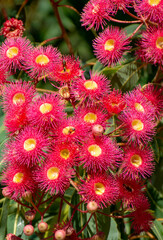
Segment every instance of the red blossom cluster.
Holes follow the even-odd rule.
[[[123,209],[124,213],[123,217],[130,217],[132,222],[131,226],[136,233],[149,230],[154,219],[149,210],[150,206],[145,191],[145,180],[152,175],[155,165],[153,151],[149,144],[156,133],[157,122],[162,116],[163,101],[162,90],[149,84],[144,87],[139,86],[126,93],[122,93],[120,90],[112,89],[110,80],[101,73],[90,71],[87,79],[79,60],[70,55],[62,55],[57,48],[50,46],[40,46],[34,47],[28,39],[22,37],[21,26],[20,22],[11,19],[9,24],[8,20],[1,31],[7,38],[0,47],[0,82],[3,86],[3,109],[5,113],[4,123],[9,139],[5,145],[3,157],[6,165],[3,175],[3,195],[12,199],[29,208],[31,212],[27,212],[25,217],[30,223],[24,227],[24,234],[28,236],[33,234],[34,230],[31,224],[36,212],[40,213],[41,219],[38,228],[41,233],[47,231],[48,226],[43,220],[44,215],[50,206],[42,212],[38,209],[44,202],[42,198],[49,194],[53,203],[58,198],[72,206],[63,196],[71,185],[76,189],[81,201],[78,205],[74,207],[72,215],[66,223],[60,222],[55,225],[52,234],[53,239],[60,240],[67,239],[78,240],[81,232],[77,233],[72,224],[72,219],[76,211],[80,211],[79,207],[82,203],[87,204],[87,209],[82,213],[89,212],[93,215],[97,211],[102,214],[102,209],[116,203],[120,203],[119,213]],[[163,1],[135,1],[126,1],[90,0],[85,6],[81,15],[82,26],[88,26],[87,31],[94,26],[97,31],[101,25],[103,30],[106,22],[111,20],[118,10],[128,11],[126,7],[133,7],[140,18],[142,17],[148,22],[160,23],[163,14],[156,17],[156,13],[162,9]],[[121,60],[125,52],[131,49],[129,45],[131,41],[127,36],[125,32],[117,27],[107,27],[93,42],[94,51],[98,60],[106,66],[112,66]],[[163,33],[162,26],[151,25],[148,29],[143,31],[139,45],[138,56],[145,61],[161,65],[163,60]],[[36,85],[42,79],[48,79],[59,91],[48,93],[39,93]],[[9,81],[7,75],[13,75],[17,71],[24,71],[30,78],[29,82],[21,80]],[[13,30],[7,28],[12,23],[19,34],[6,34]],[[72,114],[67,114],[66,109],[68,102],[73,108]],[[90,239],[104,239],[100,232]],[[10,234],[6,239],[21,239]]]

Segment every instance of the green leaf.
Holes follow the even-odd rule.
[[[160,155],[159,146],[156,138],[155,136],[152,143],[150,143],[150,145],[151,147],[154,152],[155,161],[158,163],[159,163]]]
[[[98,72],[100,72],[104,67],[98,60],[94,66],[93,65],[92,71],[93,73]]]
[[[158,240],[162,240],[163,238],[163,227],[161,223],[162,222],[160,222],[156,220],[155,220],[153,224],[152,229]]]
[[[21,235],[23,231],[24,226],[24,222],[23,218],[19,215],[19,211],[18,211],[14,213],[13,213],[8,216],[7,223],[7,233],[13,233],[18,236],[19,235]]]
[[[0,240],[4,240],[6,235],[7,222],[8,214],[10,200],[7,198],[6,198],[3,204],[1,216],[0,227]]]
[[[121,67],[111,78],[111,83],[114,88],[124,90],[130,90],[135,86],[139,79],[139,71],[141,67],[138,67],[138,64],[134,62],[132,62],[127,64],[126,64]]]
[[[112,218],[111,217],[111,221],[109,234],[107,238],[107,240],[121,240],[121,235],[118,229],[116,221]]]
[[[124,28],[124,31],[127,33],[128,37],[133,34],[133,33],[140,24],[130,24],[132,25],[128,25],[128,26]]]

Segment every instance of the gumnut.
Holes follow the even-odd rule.
[[[39,223],[38,226],[39,231],[43,233],[44,232],[46,232],[48,228],[48,224],[47,223],[42,221],[42,222]]]
[[[34,232],[34,227],[31,225],[26,225],[23,230],[24,234],[27,236],[31,236]]]
[[[67,228],[66,231],[66,236],[71,236],[74,231],[75,231],[73,227],[71,227],[71,226]]]
[[[66,232],[63,230],[57,230],[55,233],[55,239],[58,240],[64,240],[66,236]]]
[[[28,210],[30,211],[25,212],[25,219],[28,221],[32,221],[35,217],[36,213],[32,210]]]
[[[104,129],[101,125],[97,124],[92,127],[92,131],[95,137],[96,136],[101,136],[103,134],[104,130]]]
[[[87,210],[91,213],[96,212],[98,208],[98,206],[96,202],[94,201],[92,201],[88,203],[87,206]]]

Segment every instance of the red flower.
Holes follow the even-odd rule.
[[[163,28],[159,27],[160,28],[153,27],[151,27],[142,33],[142,38],[139,43],[140,48],[141,49],[137,51],[139,57],[143,59],[142,60],[146,62],[150,62],[153,64],[159,64],[162,68],[163,62]]]
[[[89,176],[89,179],[82,184],[79,188],[80,188],[79,194],[83,196],[82,197],[85,202],[95,201],[98,205],[101,208],[105,207],[114,203],[117,199],[118,198],[119,190],[115,180],[110,176],[108,176],[104,173],[100,175],[96,174],[98,175]]]
[[[63,116],[64,118],[65,114],[63,106],[59,100],[58,96],[55,94],[46,94],[39,97],[39,98],[33,101],[28,110],[27,114],[29,121],[31,121],[33,125],[34,125],[48,129],[55,125],[57,121],[59,121]]]
[[[124,140],[127,140],[128,142],[129,143],[134,142],[139,144],[143,143],[146,144],[149,140],[150,142],[155,133],[155,128],[154,130],[155,124],[153,121],[153,116],[145,116],[135,111],[131,110],[132,111],[124,111],[118,116],[121,121],[121,124],[123,124],[123,128],[124,132],[123,134]]]
[[[61,57],[61,55],[57,49],[51,46],[44,47],[43,46],[35,48],[30,52],[25,64],[25,68],[27,69],[29,74],[31,78],[38,78],[44,76],[45,79],[46,75],[48,77],[53,68],[58,64],[59,64],[59,60]]]
[[[12,111],[16,108],[20,108],[22,109],[27,108],[27,107],[32,100],[33,96],[34,98],[35,91],[34,87],[30,84],[27,82],[22,82],[20,79],[19,82],[11,83],[5,86],[3,93],[3,107],[5,111]]]
[[[57,161],[54,158],[51,162],[51,160],[46,160],[42,166],[36,168],[34,172],[34,178],[41,190],[44,190],[45,192],[49,191],[51,195],[59,193],[63,194],[70,184],[69,182],[69,178],[71,178],[73,173],[72,169],[68,168],[66,164],[63,164],[63,162]]]
[[[92,28],[94,26],[97,31],[101,25],[102,29],[103,29],[104,24],[105,26],[106,24],[105,18],[107,20],[109,20],[109,14],[112,13],[113,13],[113,5],[110,4],[110,1],[106,0],[90,0],[85,6],[81,15],[81,18],[82,26],[88,26],[87,29],[88,30]]]
[[[102,98],[109,93],[110,89],[109,83],[111,82],[104,76],[104,75],[96,73],[90,73],[90,79],[86,80],[84,76],[81,78],[76,79],[72,84],[72,93],[77,94],[77,97],[83,101],[81,102],[87,104],[91,105],[92,103],[96,103],[100,101],[101,101]]]
[[[25,38],[18,37],[16,38],[10,38],[6,39],[0,48],[0,66],[1,68],[14,73],[16,72],[16,69],[22,69],[28,55],[32,48],[30,44],[30,41]]]
[[[47,137],[39,130],[30,126],[28,126],[22,130],[17,136],[15,139],[12,144],[12,148],[10,151],[10,142],[8,146],[9,152],[8,159],[9,157],[12,162],[16,161],[18,165],[24,165],[31,166],[35,165],[39,162],[41,162],[46,155],[46,151],[48,150],[48,145],[49,143]],[[13,157],[14,154],[14,159]]]
[[[88,171],[96,173],[100,171],[107,170],[109,169],[107,168],[115,169],[116,165],[117,167],[122,156],[120,150],[113,141],[105,136],[103,136],[103,137],[95,139],[88,139],[86,143],[85,144],[84,142],[79,151],[79,158],[81,162]]]
[[[31,170],[28,168],[24,166],[18,166],[14,163],[6,169],[5,170],[3,173],[3,178],[2,183],[6,185],[7,187],[8,194],[14,199],[16,199],[21,198],[25,191],[33,191],[35,185],[33,179],[32,180]]]
[[[130,46],[128,46],[130,42],[127,38],[127,35],[121,30],[117,27],[108,27],[101,33],[99,35],[93,42],[94,52],[97,58],[100,62],[106,66],[108,65],[109,66],[114,65],[123,58],[122,57],[122,56],[125,52],[126,51],[130,49]]]
[[[64,82],[69,82],[74,79],[80,76],[81,76],[82,72],[81,67],[80,69],[80,64],[78,59],[76,60],[73,56],[67,55],[68,56],[63,56],[61,60],[60,58],[60,63],[56,65],[53,69],[53,70],[49,76],[51,81],[58,81],[63,83]]]
[[[163,0],[136,0],[136,4],[133,5],[138,15],[139,16],[144,15],[142,16],[146,19],[147,18],[151,21],[153,22],[162,23],[163,19]]]
[[[125,98],[122,95],[121,91],[119,90],[117,90],[113,89],[113,90],[109,95],[104,97],[103,102],[104,106],[110,114],[119,114],[126,106]]]
[[[154,155],[151,149],[147,147],[142,148],[142,149],[138,146],[131,145],[131,146],[126,147],[124,150],[125,153],[123,158],[123,162],[121,167],[123,170],[123,176],[131,179],[131,178],[135,180],[142,178],[141,177],[145,178],[151,176],[152,172],[153,172],[155,163],[154,162]]]
[[[25,29],[23,26],[23,22],[22,21],[15,18],[12,18],[4,22],[3,27],[2,26],[0,34],[7,38],[18,37],[22,37],[23,35],[23,33]]]

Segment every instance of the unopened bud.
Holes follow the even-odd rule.
[[[74,231],[74,228],[70,226],[70,228],[69,226],[66,230],[66,236],[71,236]]]
[[[59,92],[61,96],[65,99],[71,98],[70,97],[70,93],[68,87],[69,86],[64,86],[60,88]]]
[[[87,206],[87,210],[91,213],[95,212],[96,210],[97,212],[98,207],[97,203],[94,201],[92,201],[88,203]]]
[[[3,196],[9,198],[10,200],[11,196],[11,195],[9,191],[8,187],[4,187],[6,188],[3,188],[2,192]]]
[[[23,230],[24,234],[27,236],[31,236],[34,232],[34,227],[31,225],[26,225]]]
[[[23,196],[23,199],[30,203],[32,200],[32,193],[30,191],[26,191],[25,193],[24,191],[22,198]]]
[[[9,233],[8,235],[7,233],[6,240],[22,240],[22,238],[20,238],[15,235],[11,233]]]
[[[25,218],[27,221],[31,221],[35,218],[35,214],[36,215],[34,211],[30,210],[26,212],[25,213]]]
[[[39,223],[38,226],[39,231],[43,233],[44,232],[46,232],[48,228],[48,224],[47,223],[42,221],[42,222]]]
[[[103,134],[104,130],[104,129],[101,125],[97,124],[92,127],[92,131],[95,136],[101,136]]]
[[[56,240],[64,240],[66,236],[66,232],[63,230],[58,230],[55,232],[55,236]]]
[[[105,238],[106,238],[104,233],[102,232],[98,232],[98,233],[94,235],[91,239],[92,240],[105,240]]]

